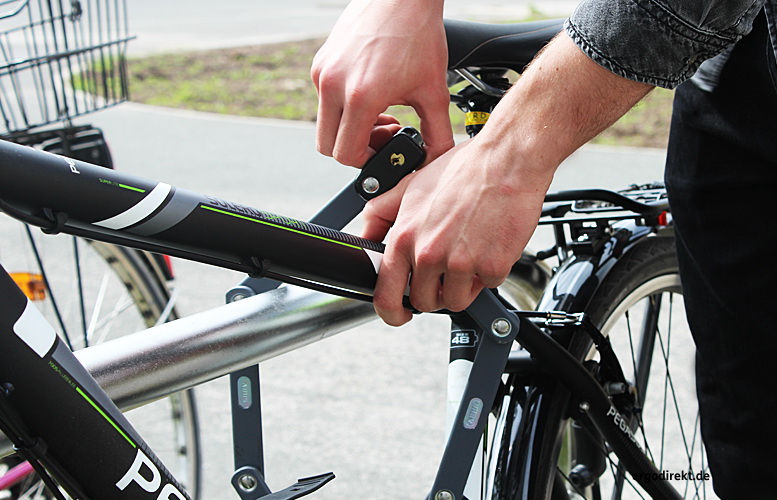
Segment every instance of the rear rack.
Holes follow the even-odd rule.
[[[567,190],[546,194],[542,216],[560,217],[569,212],[587,214],[607,212],[629,211],[647,218],[654,218],[669,210],[669,205],[665,191],[662,187],[642,186],[632,186],[629,190],[618,192],[602,189]]]

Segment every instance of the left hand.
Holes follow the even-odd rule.
[[[325,43],[315,56],[311,69],[311,76],[319,95],[319,104],[316,123],[316,140],[318,151],[346,165],[362,166],[376,150],[373,145],[374,127],[380,124],[382,114],[391,105],[411,105],[420,119],[420,126],[426,145],[427,158],[432,159],[454,146],[449,114],[449,93],[446,77],[448,58],[443,18],[443,2],[439,0],[351,0]]]

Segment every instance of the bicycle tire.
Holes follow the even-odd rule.
[[[43,235],[15,221],[3,221],[4,244],[0,248],[0,260],[6,267],[14,265],[43,282],[34,284],[41,300],[34,301],[57,330],[66,333],[73,350],[95,344],[176,318],[177,313],[172,303],[165,273],[158,256],[120,246],[61,235]],[[191,389],[129,412],[127,417],[168,467],[185,486],[194,500],[200,497],[201,465],[199,432],[194,393]],[[36,477],[29,477],[9,490],[12,498],[50,498]],[[8,235],[14,232],[21,234],[9,244]],[[7,466],[14,464],[13,456],[3,460]]]
[[[677,299],[681,289],[673,237],[648,237],[639,242],[614,266],[593,294],[585,313],[610,341],[628,380],[636,392],[637,403],[632,422],[635,436],[660,471],[672,474],[693,470],[694,480],[671,482],[685,498],[715,498],[708,480],[697,480],[700,474],[709,474],[699,431],[698,408],[693,380],[693,361],[695,349],[685,318],[682,301]],[[533,484],[528,486],[513,478],[498,478],[491,498],[526,498],[549,499],[650,498],[620,466],[600,436],[571,400],[569,393],[556,382],[546,380],[532,387],[514,388],[503,415],[522,414],[523,429],[517,422],[502,423],[502,443],[514,443],[516,432],[534,436],[535,457],[518,460],[498,470],[500,474],[515,473],[521,466],[532,470],[523,478],[530,477]],[[578,330],[569,341],[568,350],[581,361],[599,359],[593,354],[591,335]],[[639,349],[642,339],[653,340],[652,348]],[[638,338],[634,337],[637,323],[642,326]],[[645,318],[655,320],[657,327],[645,322]],[[678,396],[681,386],[687,396]],[[547,400],[540,405],[536,399],[541,397]],[[534,411],[532,404],[545,409]],[[678,417],[671,422],[669,416]]]

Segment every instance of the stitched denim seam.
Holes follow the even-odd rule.
[[[660,16],[656,15],[648,5],[654,6],[674,21],[666,26],[674,32],[691,40],[703,41],[712,44],[714,39],[719,41],[724,47],[737,41],[742,35],[734,31],[736,27],[740,26],[745,18],[749,17],[752,18],[752,12],[763,7],[763,3],[757,0],[753,0],[749,7],[742,13],[730,27],[719,31],[712,31],[695,26],[690,23],[685,19],[674,12],[665,4],[656,0],[644,0],[644,4],[641,0],[632,0],[637,6],[643,9],[655,19],[661,20]]]
[[[606,55],[593,44],[571,20],[567,20],[567,31],[572,39],[588,56],[599,64],[603,66],[622,77],[661,87],[673,88],[692,75],[695,70],[691,70],[686,66],[683,72],[676,76],[671,76],[664,78],[642,72],[629,67]]]

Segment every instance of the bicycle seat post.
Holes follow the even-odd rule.
[[[483,290],[466,312],[476,326],[476,351],[468,380],[445,450],[433,487],[428,499],[433,500],[454,500],[462,498],[463,493],[477,449],[479,445],[488,416],[497,394],[499,385],[513,342],[520,328],[518,317],[508,311],[497,296],[490,290]]]

